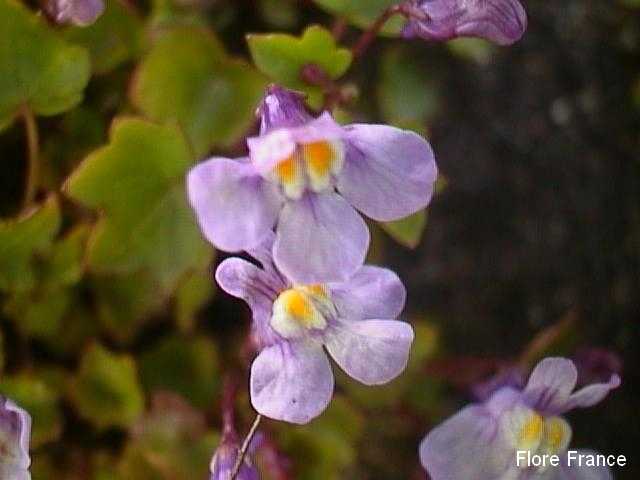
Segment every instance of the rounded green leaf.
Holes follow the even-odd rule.
[[[52,195],[42,206],[33,209],[23,216],[15,220],[0,221],[0,290],[25,291],[32,289],[37,281],[37,274],[36,255],[45,252],[51,245],[53,239],[60,227],[61,217],[58,202]]]
[[[252,125],[256,106],[266,86],[266,80],[250,66],[240,61],[229,58],[218,41],[209,30],[194,28],[188,30],[183,28],[172,30],[162,35],[138,67],[131,90],[131,102],[142,112],[151,119],[161,122],[178,125],[186,134],[197,156],[202,156],[216,144],[230,145],[237,141]]]
[[[84,48],[69,44],[63,40],[47,26],[42,18],[36,16],[20,3],[14,0],[0,0],[0,125],[7,125],[21,106],[28,105],[35,113],[43,115],[54,115],[69,109],[81,101],[84,89],[89,79],[90,68],[88,54]]]
[[[282,33],[252,34],[247,36],[248,45],[255,64],[258,68],[276,82],[291,88],[308,91],[313,94],[318,92],[317,87],[310,88],[301,78],[302,67],[311,64],[318,66],[330,77],[334,79],[341,77],[348,69],[352,60],[352,56],[349,50],[338,46],[330,32],[319,26],[309,26],[300,37]]]
[[[191,161],[189,149],[182,135],[175,129],[132,118],[116,120],[111,130],[110,144],[90,154],[72,175],[65,186],[65,191],[70,197],[87,206],[100,211],[102,215],[91,236],[88,247],[88,267],[96,272],[113,273],[134,273],[143,269],[153,277],[165,294],[173,289],[182,275],[205,264],[211,256],[211,250],[203,241],[186,199],[184,178]]]
[[[70,387],[70,396],[79,414],[99,428],[117,427],[128,427],[136,420],[143,411],[144,403],[143,393],[138,380],[136,368],[133,360],[130,356],[113,353],[98,344],[93,344],[84,354],[77,374],[72,381]]]

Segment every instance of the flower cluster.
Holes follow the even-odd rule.
[[[561,458],[566,456],[572,434],[571,425],[561,416],[573,409],[593,406],[605,398],[609,391],[620,386],[620,377],[613,373],[608,382],[589,385],[573,393],[578,377],[577,369],[571,360],[560,358],[547,358],[540,362],[532,372],[526,385],[522,390],[506,386],[497,390],[483,404],[475,404],[465,408],[429,433],[420,446],[420,460],[433,480],[442,480],[472,478],[479,480],[510,479],[548,479],[567,480],[608,479],[612,476],[606,467],[576,466],[568,467],[568,462],[562,460],[557,467],[546,465],[537,467],[517,462],[517,451],[526,452],[532,455],[556,455]]]
[[[437,175],[434,154],[428,142],[415,133],[384,125],[356,124],[341,126],[327,110],[316,117],[306,109],[302,94],[271,85],[257,111],[260,122],[259,135],[247,139],[248,156],[241,158],[212,158],[197,165],[187,175],[188,196],[204,236],[220,250],[247,253],[252,259],[228,258],[219,265],[214,276],[222,290],[248,303],[252,312],[251,341],[258,351],[250,372],[250,399],[257,412],[270,418],[303,425],[322,413],[333,397],[334,381],[330,359],[352,378],[366,385],[385,384],[399,375],[406,366],[414,336],[412,326],[397,319],[403,309],[407,292],[396,274],[384,268],[363,264],[369,245],[369,231],[360,213],[376,221],[398,220],[425,208],[431,200]],[[420,459],[433,480],[476,479],[609,478],[609,470],[566,471],[516,465],[516,453],[566,455],[572,429],[562,415],[574,408],[595,405],[621,382],[615,373],[606,383],[595,383],[572,394],[578,373],[572,361],[552,357],[539,363],[523,388],[524,378],[515,368],[504,372],[501,377],[477,388],[483,403],[466,408],[429,433],[420,446]],[[501,45],[512,44],[522,36],[527,26],[527,14],[518,0],[409,0],[386,11],[385,15],[401,12],[407,19],[403,35],[439,41],[464,36],[480,37]],[[239,454],[235,433],[225,436],[211,464],[212,480],[228,478]],[[243,460],[238,478],[258,478],[249,460]]]
[[[31,430],[31,418],[29,414],[10,400],[0,395],[0,477],[4,480],[28,480],[31,478],[28,470],[30,465],[29,449],[29,445]]]
[[[305,424],[325,410],[333,394],[334,379],[324,348],[345,372],[358,381],[370,385],[386,383],[399,375],[406,365],[414,333],[409,324],[395,320],[404,307],[405,287],[392,271],[363,264],[369,242],[369,231],[356,209],[376,220],[396,220],[427,206],[432,196],[437,170],[430,144],[414,133],[383,125],[354,124],[342,128],[327,111],[315,119],[306,111],[301,94],[272,85],[258,110],[261,123],[259,136],[248,139],[249,157],[240,159],[213,158],[193,168],[188,177],[189,197],[205,236],[219,248],[230,251],[245,250],[261,267],[239,258],[226,259],[218,268],[215,278],[225,291],[248,302],[253,312],[252,338],[260,351],[251,368],[251,400],[257,411],[271,418]]]

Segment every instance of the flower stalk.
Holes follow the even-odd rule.
[[[237,457],[236,462],[232,471],[231,480],[236,480],[252,440],[260,424],[262,418],[262,414],[257,414],[255,419],[248,433],[245,438],[239,451]]]

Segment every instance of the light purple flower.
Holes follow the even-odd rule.
[[[521,390],[505,387],[497,391],[485,403],[468,406],[431,431],[420,445],[420,460],[433,480],[467,479],[480,480],[595,480],[612,478],[607,468],[567,466],[566,455],[572,432],[570,425],[561,415],[575,408],[588,407],[600,402],[610,391],[620,385],[619,375],[612,375],[607,383],[592,384],[573,393],[577,379],[577,369],[571,360],[561,358],[548,358],[541,361],[533,371],[525,388]],[[528,451],[532,454],[558,455],[562,459],[559,467],[538,468],[526,466],[526,462],[517,463],[517,451]]]
[[[10,400],[0,395],[0,477],[4,480],[27,480],[31,478],[28,470],[30,465],[29,447],[31,428],[31,418],[29,414]]]
[[[344,127],[337,124],[327,111],[315,119],[306,112],[302,97],[294,92],[271,86],[258,111],[262,123],[259,136],[248,139],[249,157],[240,159],[212,158],[194,167],[188,175],[188,195],[205,237],[220,249],[233,252],[252,248],[262,242],[272,229],[276,228],[273,256],[280,271],[298,284],[346,280],[363,264],[369,241],[368,227],[355,209],[376,220],[387,221],[404,217],[426,206],[431,198],[437,171],[432,150],[428,143],[415,133],[383,125],[354,124]]]
[[[407,9],[415,11],[413,15],[409,13],[409,20],[403,32],[405,37],[413,37],[417,36],[427,40],[439,41],[462,37],[478,37],[486,39],[500,45],[509,45],[522,38],[527,26],[527,15],[521,3],[517,0],[414,0]]]
[[[88,26],[95,22],[99,16],[104,12],[104,6],[103,0],[50,0],[47,4],[47,10],[56,23],[65,24],[69,23],[78,26]]]
[[[253,315],[252,333],[255,345],[261,350],[251,367],[250,390],[252,404],[258,412],[271,418],[301,424],[307,423],[321,413],[328,405],[333,393],[334,379],[330,364],[323,347],[349,376],[367,385],[388,383],[405,369],[414,335],[410,324],[394,319],[401,313],[406,297],[405,289],[398,277],[389,270],[372,266],[361,266],[349,280],[343,282],[308,284],[296,284],[276,268],[272,261],[271,250],[274,235],[270,234],[257,248],[248,252],[261,263],[262,268],[240,258],[229,258],[222,262],[216,272],[216,279],[223,290],[246,301],[250,305]]]

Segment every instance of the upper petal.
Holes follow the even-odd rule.
[[[252,406],[260,413],[270,418],[300,424],[304,424],[316,417],[327,407],[333,392],[334,380],[330,365],[326,355],[319,344],[296,342],[283,342],[264,349],[254,361],[251,368],[250,389]]]
[[[407,323],[395,320],[381,320],[347,321],[341,320],[338,324],[331,327],[326,336],[325,345],[328,351],[334,359],[349,376],[367,385],[375,385],[387,383],[399,375],[406,367],[411,346],[414,336],[412,327]]]
[[[340,196],[332,192],[323,194],[309,194],[296,201],[288,201],[282,211],[276,232],[276,238],[273,252],[276,265],[293,283],[308,284],[347,280],[363,264],[370,240],[368,228],[358,213]]]
[[[589,407],[598,403],[604,399],[612,389],[619,387],[621,383],[621,379],[617,374],[613,374],[608,382],[604,383],[591,384],[581,389],[570,395],[562,411],[568,411],[574,408],[583,407]]]
[[[276,298],[282,285],[277,283],[265,271],[245,260],[233,257],[224,260],[218,267],[215,274],[216,281],[223,290],[231,295],[244,300],[251,306],[257,303],[270,305]]]
[[[319,141],[328,141],[340,139],[345,135],[344,130],[331,116],[327,111],[317,118],[297,127],[283,128],[276,128],[263,135],[249,138],[247,140],[251,161],[259,172],[264,175],[271,171],[278,163],[292,155],[299,144],[311,143]]]
[[[558,413],[562,412],[567,401],[576,384],[577,378],[577,371],[575,366],[572,361],[564,358],[554,357],[542,359],[535,368],[531,374],[527,384],[523,393],[526,402],[536,409],[546,413]]]
[[[499,479],[513,461],[513,451],[507,448],[502,448],[497,422],[487,409],[481,406],[468,406],[429,432],[420,445],[419,451],[421,463],[428,472],[432,480],[449,480],[458,479],[491,480]]]
[[[344,282],[330,284],[331,293],[341,317],[349,319],[395,318],[402,312],[406,298],[406,290],[402,282],[395,272],[388,269],[364,264],[354,275]]]
[[[376,220],[387,221],[398,219],[414,213],[427,205],[432,197],[437,171],[433,152],[428,142],[415,133],[384,125],[353,124],[346,128],[348,145],[346,161],[342,171],[337,180],[337,187],[341,194],[354,206],[366,215]]]
[[[206,238],[219,249],[229,251],[238,251],[247,249],[259,244],[274,225],[281,206],[281,198],[275,187],[261,178],[250,164],[225,158],[213,158],[197,165],[189,171],[187,182],[189,200],[196,213],[199,224]]]

